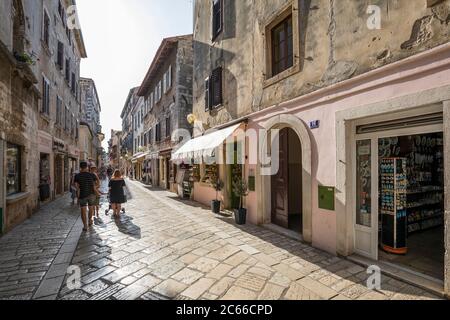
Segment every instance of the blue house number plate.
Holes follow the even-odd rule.
[[[320,127],[320,120],[314,120],[316,121],[311,121],[310,124],[310,128],[312,129],[316,129]]]

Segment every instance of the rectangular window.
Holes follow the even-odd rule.
[[[158,102],[161,100],[162,96],[162,82],[161,80],[158,84]]]
[[[223,0],[213,0],[212,21],[212,40],[214,41],[217,36],[222,32],[223,26]]]
[[[170,137],[171,135],[171,120],[170,116],[166,118],[166,137]]]
[[[70,114],[69,116],[70,112],[69,109],[66,105],[65,112],[65,125],[64,129],[67,131],[69,131],[70,125]]]
[[[70,76],[71,72],[70,63],[70,58],[67,58],[66,61],[65,79],[69,84],[70,81]]]
[[[58,41],[57,59],[57,64],[60,70],[62,70],[64,67],[64,44],[62,42]]]
[[[42,105],[41,112],[47,115],[51,114],[50,113],[50,83],[44,76],[43,79],[43,88]]]
[[[161,125],[159,122],[156,126],[155,131],[155,138],[156,142],[160,142],[161,140]]]
[[[62,99],[58,96],[57,95],[56,106],[56,123],[58,126],[62,126],[63,122],[63,112]]]
[[[76,92],[76,78],[75,73],[72,72],[71,79],[71,90],[74,95]]]
[[[154,104],[154,95],[153,91],[150,95],[150,110],[153,108]]]
[[[58,12],[62,20],[63,16],[63,9],[64,11],[63,6],[61,0],[60,0],[58,4]]]
[[[148,133],[148,141],[150,145],[153,143],[153,133],[152,135],[153,131],[151,128]]]
[[[164,93],[166,93],[171,89],[172,85],[172,66],[169,66],[169,68],[165,74],[164,75]]]
[[[6,168],[7,172],[6,173],[7,188],[6,192],[8,196],[11,195],[16,194],[21,192],[21,148],[17,145],[12,144],[8,143],[7,145],[6,160],[7,167]]]
[[[44,9],[43,20],[43,40],[46,46],[49,47],[50,45],[50,20],[49,16],[45,10]]]
[[[293,36],[292,19],[292,15],[290,15],[278,25],[274,27],[271,31],[271,35],[272,67],[272,77],[288,69],[293,66]]]

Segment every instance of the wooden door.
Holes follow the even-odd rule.
[[[288,178],[288,130],[286,129],[280,130],[279,139],[280,148],[279,153],[279,168],[278,173],[272,176],[272,223],[288,229],[289,214],[288,187],[289,183]]]

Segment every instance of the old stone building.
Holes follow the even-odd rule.
[[[81,78],[80,81],[81,109],[80,118],[81,124],[87,124],[92,132],[92,150],[89,156],[96,164],[97,166],[101,166],[103,153],[102,141],[104,140],[104,136],[100,122],[101,105],[94,80],[87,78]]]
[[[34,72],[34,65],[35,57],[31,57],[32,48],[28,39],[33,39],[33,34],[27,22],[26,10],[23,6],[22,1],[11,1],[0,2],[0,234],[6,232],[31,215],[38,206],[39,191],[38,174],[39,159],[37,150],[38,138],[36,134],[38,126],[38,120],[37,116],[40,94],[35,86],[38,82]]]
[[[146,100],[146,110],[144,116],[145,127],[144,144],[148,149],[146,159],[145,170],[150,177],[153,185],[177,192],[181,181],[176,178],[183,179],[179,173],[182,169],[178,164],[171,161],[171,153],[178,147],[179,141],[177,137],[173,139],[172,134],[178,130],[191,130],[186,117],[192,112],[192,34],[164,39],[161,44],[142,84],[137,94]]]
[[[35,1],[5,0],[0,3],[0,41],[2,49],[2,94],[0,114],[1,124],[0,163],[2,182],[0,190],[0,202],[3,230],[7,231],[31,215],[41,202],[49,201],[69,190],[70,173],[77,168],[79,159],[78,132],[80,110],[79,79],[79,71],[81,59],[87,57],[81,30],[69,26],[68,12],[75,0],[39,0]]]
[[[132,172],[131,167],[131,159],[133,158],[134,150],[134,120],[132,112],[134,105],[133,101],[135,96],[135,91],[137,93],[138,87],[130,89],[128,96],[121,114],[122,124],[122,132],[121,153],[125,160],[122,168],[123,174],[130,177]]]
[[[67,11],[70,6],[75,4],[74,1],[44,0],[37,1],[33,9],[34,15],[40,15],[33,21],[37,21],[36,30],[42,30],[36,34],[37,44],[37,50],[39,57],[38,70],[39,74],[38,79],[42,94],[39,113],[39,135],[45,143],[39,144],[39,149],[41,162],[40,183],[44,186],[49,185],[51,197],[57,197],[69,191],[70,176],[77,168],[79,159],[78,134],[81,102],[79,81],[80,65],[82,59],[87,57],[81,30],[68,28]]]
[[[215,155],[216,163],[202,164],[195,178],[194,198],[208,205],[216,196],[211,184],[216,175],[226,183],[221,198],[224,208],[232,209],[238,206],[232,185],[237,176],[248,183],[249,193],[245,200],[249,221],[292,234],[316,247],[369,264],[377,263],[386,272],[406,277],[434,291],[450,294],[450,199],[447,192],[450,187],[450,169],[441,156],[449,154],[450,86],[450,1],[354,1],[314,0],[212,0],[196,0],[194,12],[194,64],[193,111],[202,131],[212,128],[220,131],[201,136],[181,148],[174,156],[187,161],[198,155]],[[407,187],[404,208],[389,204],[393,192],[381,187],[392,163],[403,166],[407,175],[403,182]],[[422,280],[413,279],[416,272],[426,275]],[[221,164],[226,159],[234,159],[231,163]],[[434,281],[421,281],[430,276]],[[398,215],[389,214],[392,208]]]
[[[108,143],[109,150],[108,151],[109,157],[109,161],[108,165],[114,170],[119,169],[121,169],[124,164],[124,160],[121,154],[122,131],[111,130],[111,137]]]

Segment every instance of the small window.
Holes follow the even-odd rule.
[[[170,116],[166,118],[166,137],[170,137],[171,135],[171,120]]]
[[[44,76],[43,79],[43,90],[42,103],[41,112],[44,114],[49,115],[50,113],[50,83]]]
[[[57,95],[56,106],[56,122],[57,126],[62,126],[63,122],[63,112],[62,99],[58,96]]]
[[[165,88],[164,93],[166,93],[171,89],[172,85],[172,66],[169,66],[169,68],[167,72],[165,73],[164,82],[164,86]]]
[[[155,138],[156,142],[160,142],[161,140],[161,125],[159,122],[156,126],[155,131]]]
[[[76,77],[75,73],[72,72],[71,79],[71,90],[74,95],[76,92]]]
[[[50,20],[49,16],[45,10],[44,9],[43,18],[43,40],[46,46],[49,47],[50,45]]]
[[[205,80],[205,97],[206,109],[209,110],[216,108],[223,103],[222,74],[222,68],[220,67],[214,70],[212,74],[209,78]]]
[[[213,27],[212,34],[212,40],[214,41],[217,37],[222,31],[223,27],[223,0],[213,0],[212,21],[212,29]]]
[[[58,41],[57,60],[57,64],[60,70],[62,70],[64,67],[64,45],[62,42]]]
[[[70,63],[70,58],[67,58],[66,61],[65,79],[69,84],[70,81],[70,76],[71,72]]]
[[[271,32],[272,70],[272,77],[288,69],[293,66],[293,34],[292,19],[292,15],[289,16],[279,24],[273,28]]]
[[[64,128],[67,133],[70,129],[70,111],[68,107],[66,105],[65,114],[65,128]]]
[[[6,156],[7,160],[6,162],[7,166],[6,171],[7,169],[7,177],[6,175],[7,183],[6,192],[8,196],[11,195],[16,194],[21,192],[21,150],[20,146],[8,143],[7,146]]]

